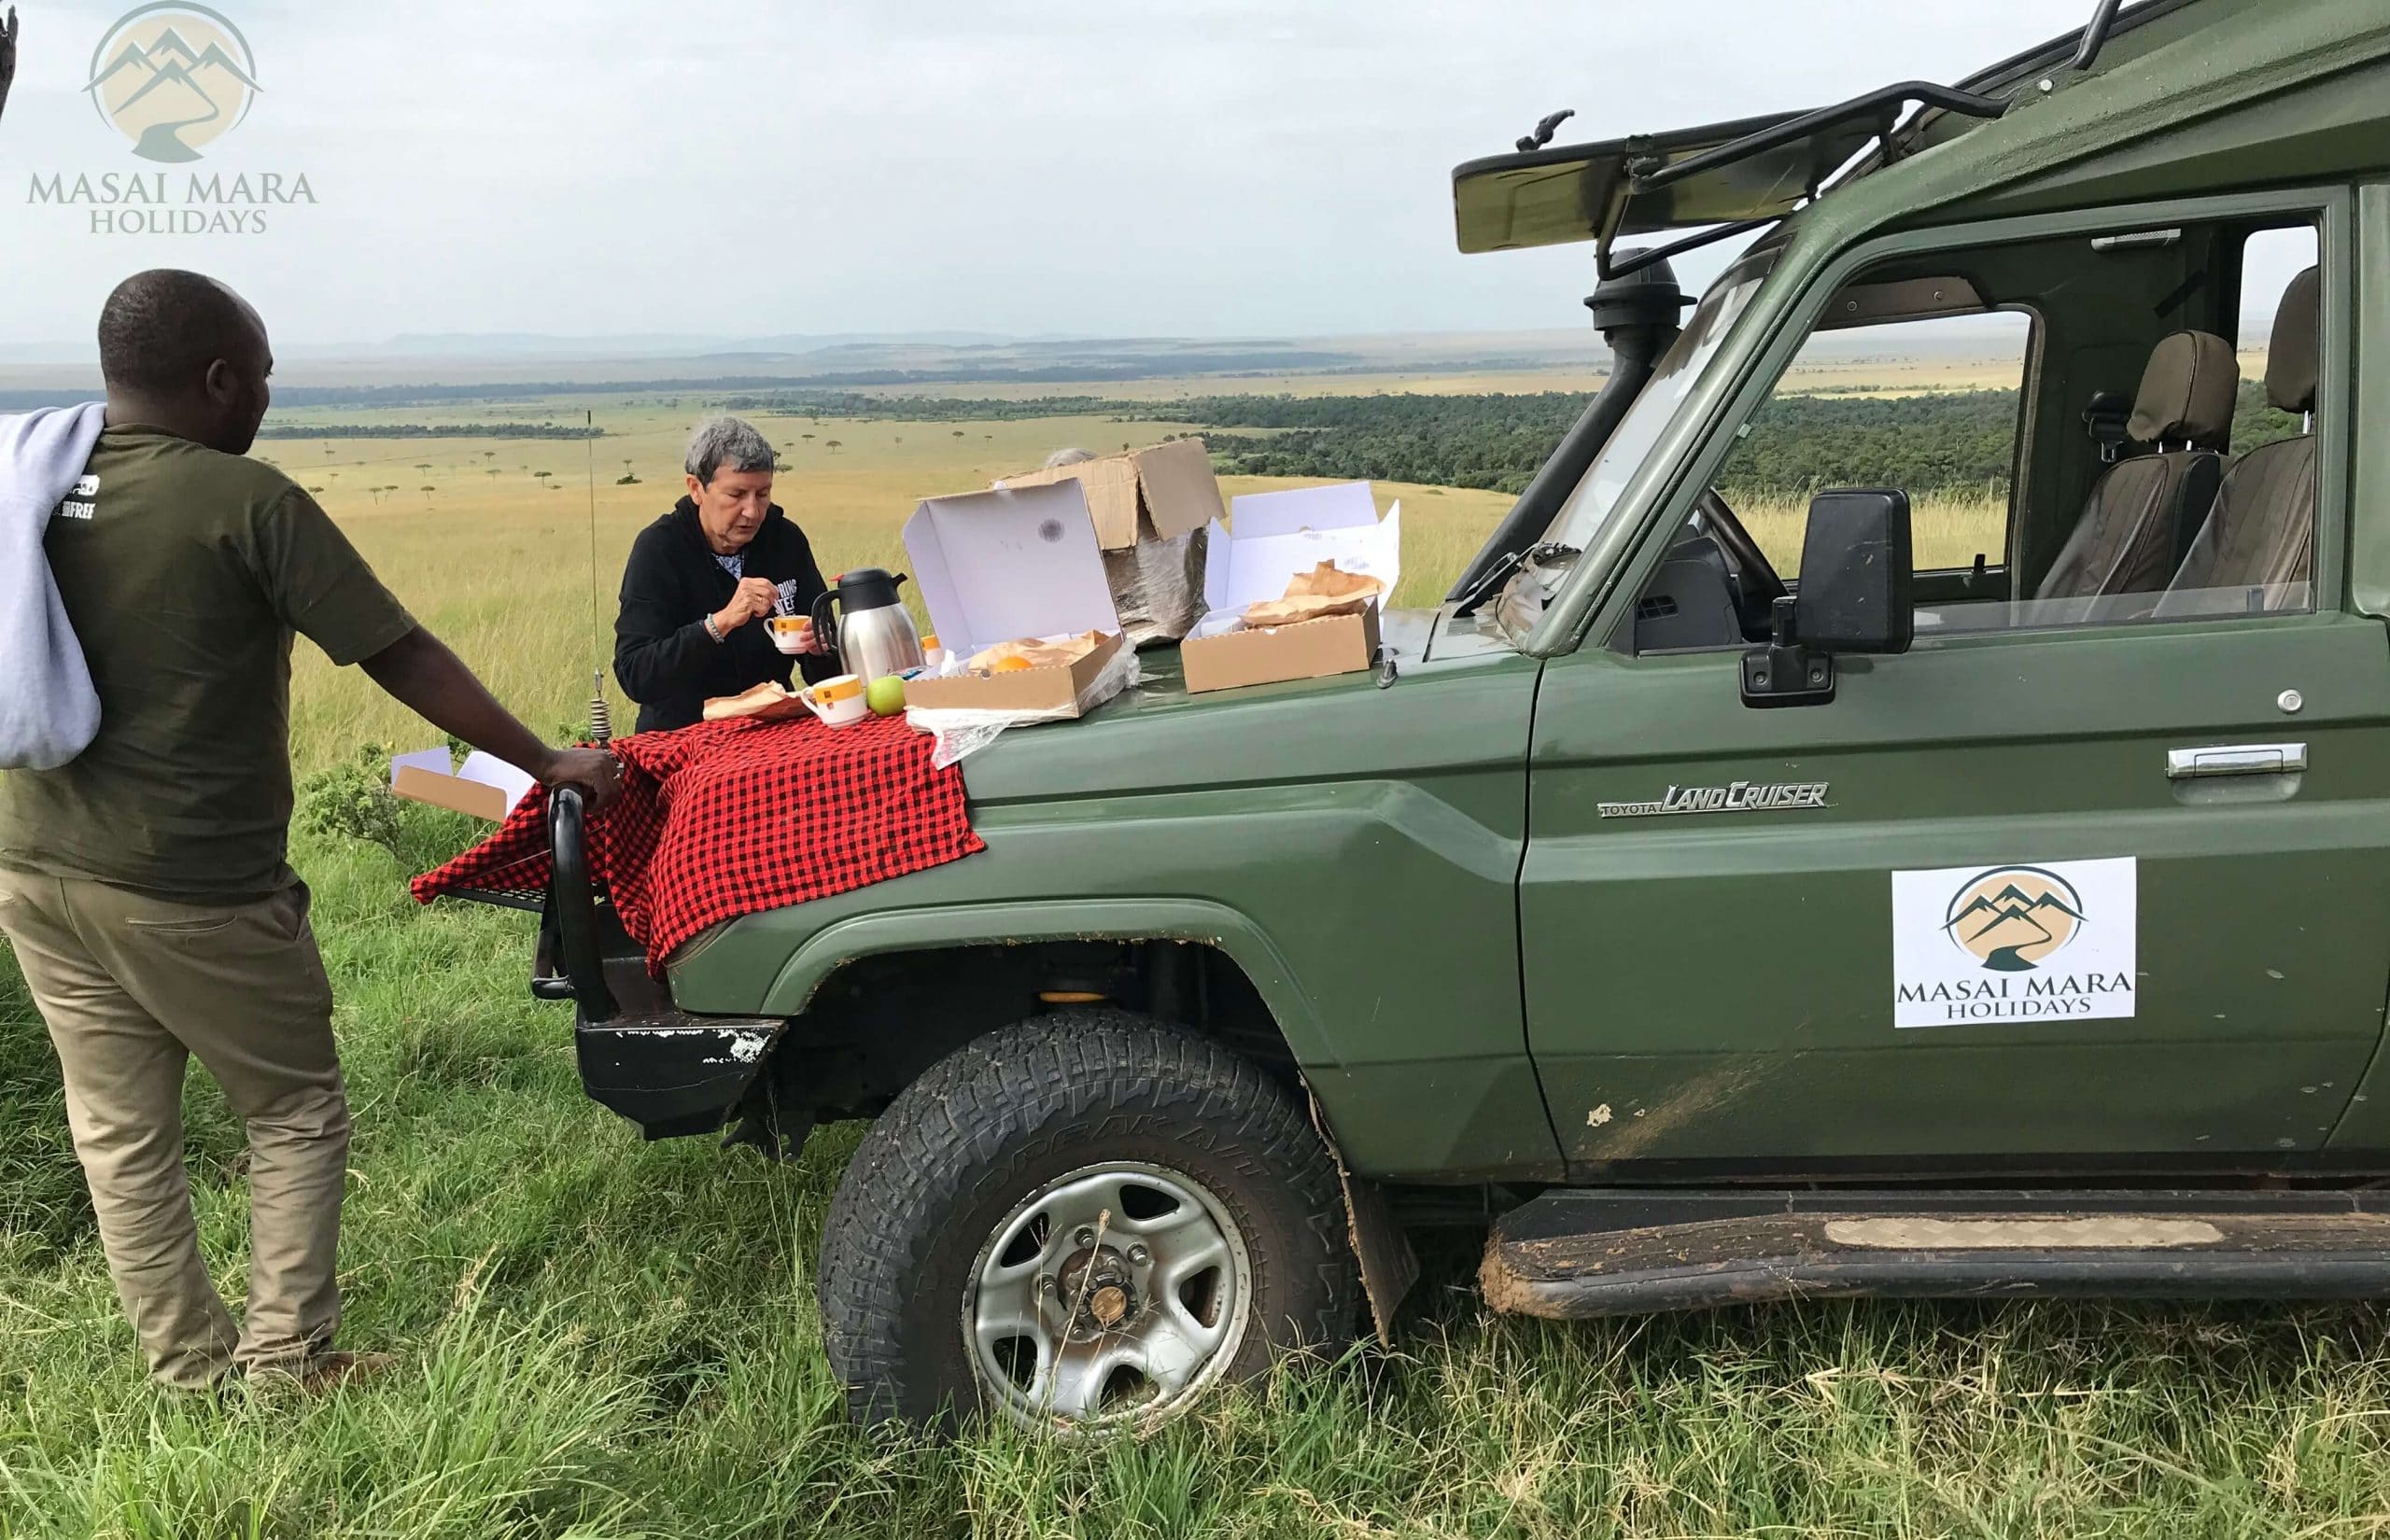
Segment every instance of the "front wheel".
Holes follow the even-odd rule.
[[[1077,1434],[1160,1421],[1220,1384],[1258,1376],[1283,1349],[1341,1345],[1350,1332],[1357,1294],[1335,1172],[1320,1140],[1287,1090],[1216,1043],[1125,1013],[1095,1010],[1046,1016],[970,1043],[933,1068],[895,1099],[861,1143],[827,1215],[818,1280],[826,1351],[861,1421],[995,1414],[1027,1429]]]

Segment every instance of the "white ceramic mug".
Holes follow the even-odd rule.
[[[809,646],[812,638],[812,623],[800,617],[802,623],[783,631],[782,626],[791,617],[775,617],[765,620],[768,636],[776,650],[785,656],[801,656]]]
[[[863,682],[859,677],[851,674],[833,677],[798,693],[796,698],[829,727],[837,728],[853,725],[870,715]]]

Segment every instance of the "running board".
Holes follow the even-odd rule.
[[[1480,1271],[1484,1298],[1496,1311],[1563,1320],[1830,1296],[1972,1297],[2072,1296],[2345,1298],[2390,1296],[2390,1194],[2337,1192],[1734,1193],[1705,1203],[1706,1195],[1561,1192],[1542,1197],[1504,1216],[1494,1227]]]

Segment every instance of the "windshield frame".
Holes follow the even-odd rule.
[[[1645,386],[1547,525],[1539,539],[1546,542],[1580,536],[1569,544],[1576,553],[1565,567],[1542,569],[1551,586],[1532,628],[1519,629],[1508,619],[1498,620],[1509,642],[1523,652],[1547,656],[1573,645],[1574,624],[1554,631],[1587,573],[1614,567],[1633,545],[1659,478],[1671,476],[1733,383],[1721,386],[1720,361],[1750,351],[1736,343],[1746,337],[1755,317],[1772,308],[1760,302],[1784,270],[1785,243],[1770,238],[1729,265],[1706,290],[1677,342],[1666,350]],[[1568,524],[1607,468],[1616,477],[1602,512],[1584,528],[1570,530]],[[1639,447],[1633,440],[1639,424],[1651,425]],[[1531,581],[1536,572],[1525,568],[1512,581]],[[1631,463],[1612,461],[1631,450]],[[1733,314],[1721,315],[1731,301]]]
[[[1709,366],[1756,299],[1775,263],[1776,250],[1750,255],[1729,267],[1705,292],[1679,335],[1654,365],[1652,375],[1541,534],[1539,542],[1586,550],[1613,519],[1630,486],[1671,423],[1683,411]]]

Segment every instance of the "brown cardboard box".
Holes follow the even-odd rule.
[[[912,679],[907,683],[907,708],[931,710],[954,708],[1046,714],[1075,719],[1088,703],[1085,697],[1100,674],[1125,644],[1120,635],[1105,636],[1093,651],[1068,666],[1050,666],[999,674]]]
[[[1005,477],[1001,485],[1014,489],[1050,485],[1067,480],[1079,482],[1084,491],[1102,551],[1126,550],[1143,538],[1176,539],[1224,516],[1224,505],[1203,441],[1189,437],[1135,452]]]
[[[1123,643],[1122,627],[1112,598],[1082,482],[1062,477],[1050,483],[925,500],[904,528],[903,537],[931,622],[944,647],[964,658],[1008,641],[1100,633],[1104,639],[1091,653],[1072,665],[988,675],[914,679],[907,682],[907,710],[971,709],[1075,718],[1096,703],[1087,693]]]
[[[1174,642],[1185,637],[1205,612],[1202,591],[1206,525],[1223,517],[1223,500],[1203,441],[1190,437],[1140,451],[1009,476],[1000,485],[1023,488],[1076,482],[1086,494],[1121,627],[1133,645],[1142,648]]]
[[[1380,620],[1374,606],[1358,615],[1335,616],[1280,627],[1235,632],[1186,641],[1180,648],[1185,681],[1189,693],[1355,672],[1372,667],[1380,648]]]
[[[478,751],[469,756],[461,767],[455,766],[448,749],[443,748],[393,756],[390,790],[396,796],[495,822],[502,821],[535,782],[529,775],[504,762]]]
[[[1205,593],[1211,610],[1179,649],[1189,693],[1363,670],[1374,665],[1381,641],[1378,605],[1366,613],[1254,630],[1233,629],[1246,606],[1284,596],[1290,580],[1326,561],[1342,570],[1380,579],[1389,599],[1400,572],[1400,507],[1399,501],[1381,518],[1369,483],[1353,483],[1242,497],[1235,499],[1232,528],[1216,525],[1209,537]]]

